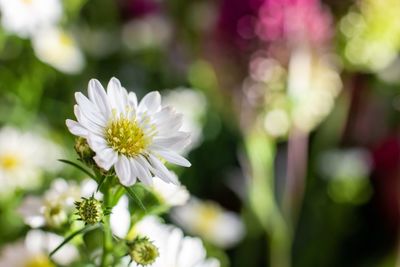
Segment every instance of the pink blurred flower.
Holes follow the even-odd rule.
[[[308,42],[314,46],[322,45],[329,41],[332,35],[331,25],[332,21],[331,14],[321,6],[319,0],[265,0],[259,11],[259,20],[256,31],[258,35],[262,40],[270,42],[277,42],[281,41],[293,44]]]

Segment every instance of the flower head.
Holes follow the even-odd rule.
[[[67,181],[59,177],[58,179],[54,180],[49,189],[44,194],[44,196],[27,196],[23,201],[21,205],[18,209],[19,214],[21,215],[25,223],[31,227],[36,228],[44,226],[55,228],[59,227],[65,224],[71,216],[74,210],[74,202],[79,200],[82,195],[88,197],[94,194],[97,187],[97,184],[92,180],[86,179],[79,185],[71,181]],[[98,193],[94,196],[98,197]]]
[[[60,0],[0,0],[0,9],[2,17],[2,25],[5,29],[5,30],[16,34],[21,37],[28,37],[40,29],[53,25],[59,21],[62,15],[62,6]]]
[[[49,259],[48,254],[58,246],[64,239],[63,237],[52,233],[45,232],[38,230],[31,230],[26,234],[25,240],[16,242],[16,243],[5,246],[0,253],[0,266],[27,267],[52,267],[57,266]],[[57,264],[65,266],[69,265],[76,260],[79,255],[76,247],[70,244],[66,244],[55,253],[52,258],[55,262]]]
[[[184,236],[182,230],[174,226],[161,223],[157,217],[149,216],[143,219],[135,225],[135,230],[138,236],[145,236],[152,240],[155,247],[157,247],[159,255],[151,266],[154,267],[219,267],[220,265],[218,260],[211,258],[206,259],[206,251],[201,240],[199,238]],[[140,266],[134,262],[129,267],[135,267]]]
[[[86,139],[91,149],[96,153],[94,160],[99,167],[105,170],[110,170],[113,166],[122,185],[131,186],[138,179],[146,184],[152,184],[152,177],[156,175],[167,182],[177,182],[162,162],[164,160],[174,164],[189,167],[190,163],[176,152],[187,145],[189,139],[189,134],[180,130],[182,123],[182,116],[178,114],[170,107],[161,105],[161,98],[159,92],[150,92],[138,103],[136,94],[125,89],[116,78],[112,78],[105,91],[100,82],[94,79],[89,82],[88,90],[89,98],[79,92],[75,95],[77,103],[75,107],[75,115],[78,121],[67,120],[66,123],[71,133]]]
[[[146,237],[137,237],[134,241],[129,244],[128,245],[130,249],[129,254],[131,257],[133,261],[140,265],[145,266],[149,265],[155,262],[155,261],[159,255],[159,253],[157,247]]]
[[[39,31],[34,34],[32,40],[32,44],[35,54],[38,59],[47,64],[64,73],[71,74],[79,73],[83,68],[85,64],[84,57],[76,41],[71,34],[61,29],[54,27],[50,27]]]
[[[244,225],[240,218],[237,214],[225,210],[216,203],[209,201],[202,201],[192,198],[186,205],[175,208],[172,213],[172,219],[190,233],[197,235],[220,247],[225,248],[231,247],[238,243],[242,238],[244,234]]]
[[[22,132],[14,128],[9,127],[5,127],[0,130],[0,181],[1,185],[0,190],[0,197],[9,196],[16,189],[33,189],[40,185],[42,176],[45,171],[52,171],[56,169],[58,163],[53,159],[60,156],[61,152],[58,146],[42,137],[30,132]]]
[[[107,214],[104,209],[103,206],[102,201],[97,200],[97,199],[92,196],[92,197],[88,198],[84,198],[84,197],[79,201],[75,202],[77,212],[76,214],[80,217],[78,218],[86,223],[84,224],[94,224],[98,223],[102,221],[105,214],[106,215]]]

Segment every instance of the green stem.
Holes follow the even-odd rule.
[[[110,216],[108,215],[106,216],[105,216],[103,220],[104,224],[103,231],[103,252],[101,260],[101,267],[106,267],[111,266],[111,262],[112,258],[110,253],[112,250],[112,245],[113,247],[112,240],[112,234],[110,224]],[[106,207],[110,207],[111,199],[110,189],[106,189],[104,193],[104,204]]]

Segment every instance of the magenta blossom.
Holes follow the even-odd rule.
[[[327,43],[332,35],[331,25],[332,21],[331,14],[323,8],[318,0],[265,0],[259,11],[259,22],[257,26],[257,35],[263,40],[269,42],[278,42],[282,41],[292,44],[307,42],[316,46]]]

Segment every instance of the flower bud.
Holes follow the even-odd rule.
[[[137,237],[132,243],[128,244],[130,250],[129,252],[129,256],[130,254],[132,260],[136,262],[139,265],[145,266],[154,263],[157,258],[159,255],[158,248],[146,237]]]
[[[94,158],[95,154],[89,146],[85,138],[80,137],[76,138],[76,139],[74,148],[82,162],[83,162],[89,165],[93,165],[94,163],[93,156]]]
[[[103,208],[102,201],[100,201],[96,199],[92,196],[93,197],[87,198],[83,197],[81,201],[77,202],[75,202],[75,205],[77,210],[76,214],[80,217],[78,218],[86,223],[84,224],[95,224],[101,222],[102,222],[104,215],[106,215]]]

